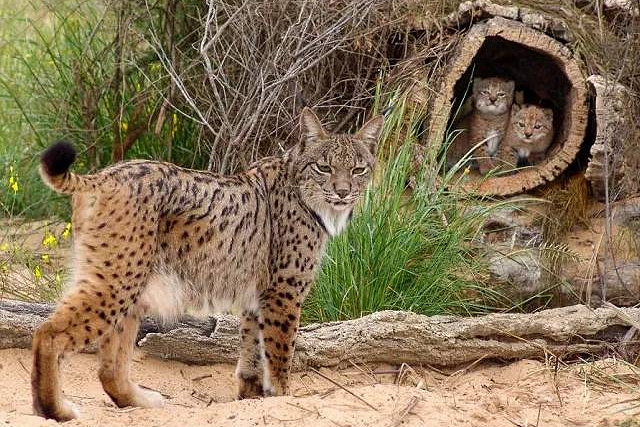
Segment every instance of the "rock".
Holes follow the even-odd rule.
[[[505,284],[501,289],[507,293],[507,297],[516,300],[527,298],[537,294],[541,291],[544,285],[541,283],[542,273],[540,254],[538,250],[533,248],[521,249],[515,252],[502,254],[497,251],[488,257],[489,268],[493,280]]]

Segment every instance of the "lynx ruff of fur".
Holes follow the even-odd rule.
[[[553,123],[553,110],[530,104],[519,105],[513,104],[508,127],[498,153],[499,162],[503,168],[513,168],[533,164],[542,160],[553,139],[554,134]]]
[[[484,143],[474,150],[473,155],[479,167],[481,173],[485,173],[492,168],[492,157],[495,157],[508,125],[510,110],[513,102],[515,85],[514,81],[498,77],[490,77],[486,78],[475,78],[472,87],[472,100],[473,110],[461,120],[456,126],[467,131],[457,136],[450,152],[450,164],[456,162],[465,155],[475,146],[484,141]]]
[[[290,368],[300,316],[300,306],[309,291],[329,237],[340,233],[350,218],[354,205],[370,180],[375,163],[374,151],[384,123],[381,115],[370,120],[354,135],[327,134],[313,111],[305,108],[301,115],[302,141],[279,157],[264,158],[249,170],[234,176],[223,176],[201,171],[183,169],[168,163],[148,161],[131,161],[113,165],[96,174],[81,176],[67,171],[76,156],[72,146],[64,142],[51,146],[43,155],[40,170],[42,178],[54,191],[73,195],[74,251],[72,284],[50,318],[36,330],[33,342],[32,394],[35,414],[62,421],[78,417],[77,408],[63,397],[59,361],[66,352],[76,351],[93,342],[98,342],[100,362],[99,378],[105,391],[118,406],[160,407],[163,403],[161,394],[138,386],[129,379],[132,353],[140,317],[147,312],[171,318],[189,308],[206,310],[232,304],[241,309],[241,348],[236,373],[239,384],[238,398],[287,394]]]

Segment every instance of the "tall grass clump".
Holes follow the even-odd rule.
[[[384,309],[406,310],[429,315],[447,313],[469,314],[483,311],[498,303],[499,296],[481,285],[487,276],[485,265],[475,248],[481,225],[494,208],[484,207],[462,190],[453,169],[443,176],[439,173],[444,164],[437,160],[437,149],[427,153],[425,164],[418,166],[412,163],[412,148],[416,134],[402,132],[404,110],[401,105],[387,118],[380,156],[384,158],[378,166],[379,174],[365,194],[362,202],[345,232],[331,242],[321,271],[307,303],[304,315],[306,321],[319,322],[355,318]],[[417,174],[415,189],[410,190],[406,186],[411,173]]]
[[[0,173],[5,180],[11,173],[19,179],[21,191],[14,193],[0,192],[0,202],[4,208],[0,215],[16,218],[68,217],[67,201],[53,194],[43,186],[37,174],[39,154],[43,148],[60,138],[70,140],[78,148],[79,157],[74,167],[79,172],[90,172],[125,158],[151,158],[167,160],[191,167],[202,167],[207,165],[198,151],[196,124],[178,113],[167,99],[170,80],[159,59],[152,54],[143,34],[141,21],[156,18],[147,10],[140,11],[127,3],[80,2],[76,0],[36,1],[20,2],[9,0],[0,4],[0,18],[3,25],[0,31],[0,100],[6,120],[0,130]]]

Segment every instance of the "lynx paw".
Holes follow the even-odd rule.
[[[238,399],[258,398],[265,396],[264,390],[262,384],[262,380],[257,376],[250,376],[246,378],[239,376],[239,384]]]
[[[77,405],[65,399],[62,402],[61,408],[63,413],[61,419],[58,421],[66,421],[78,418],[80,417],[80,411]]]
[[[136,386],[136,389],[133,406],[136,406],[144,408],[157,408],[165,406],[165,399],[159,392],[145,388],[140,386]]]

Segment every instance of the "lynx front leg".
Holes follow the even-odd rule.
[[[257,312],[246,310],[242,312],[240,329],[241,339],[240,353],[236,373],[239,382],[238,399],[262,397],[264,395],[263,384],[263,347],[262,332],[259,328],[259,316]]]
[[[484,149],[478,149],[477,151],[479,155],[477,159],[479,169],[482,174],[486,174],[496,167],[495,159],[501,142],[503,137],[503,132],[492,130],[487,132],[485,136],[486,137],[484,145],[483,144]]]
[[[264,295],[261,302],[263,323],[259,324],[263,332],[265,364],[265,377],[264,386],[266,395],[285,395],[288,391],[288,382],[299,323],[300,311],[300,302],[289,292],[274,292]]]

